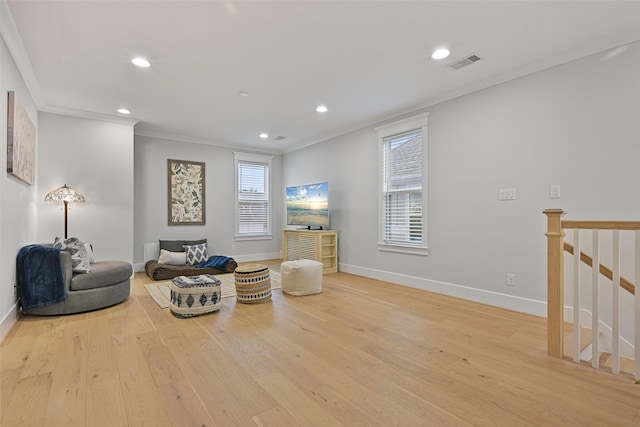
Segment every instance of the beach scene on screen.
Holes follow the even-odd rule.
[[[291,225],[316,226],[328,227],[329,223],[328,196],[328,182],[312,184],[286,188],[287,218],[287,224]]]

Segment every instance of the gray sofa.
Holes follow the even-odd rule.
[[[92,263],[89,273],[73,273],[71,255],[67,252],[61,250],[60,255],[66,290],[66,296],[65,300],[54,304],[28,310],[25,314],[44,315],[54,315],[69,314],[90,311],[114,305],[126,300],[130,293],[130,279],[134,271],[130,263],[118,261],[103,261]]]

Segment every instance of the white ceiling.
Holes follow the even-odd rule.
[[[126,107],[138,121],[135,134],[172,137],[184,140],[277,153],[285,152],[423,107],[560,63],[640,39],[640,1],[322,1],[6,1],[24,47],[14,41],[9,46],[14,57],[22,54],[30,63],[34,78],[25,78],[39,108],[44,111],[81,112],[118,116],[117,108]],[[457,71],[449,69],[446,64],[474,52],[483,60]],[[432,51],[440,45],[451,49],[451,57],[439,62],[429,58]],[[134,55],[145,56],[153,65],[148,70],[135,67],[129,62]],[[330,111],[324,114],[314,112],[317,104],[326,104]],[[261,140],[257,135],[267,131],[270,140]],[[250,92],[250,97],[238,97],[239,90]],[[285,135],[282,141],[270,139]]]

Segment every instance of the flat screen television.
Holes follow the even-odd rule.
[[[328,181],[319,183],[286,187],[286,204],[287,226],[301,226],[301,228],[314,229],[329,229],[329,223]]]

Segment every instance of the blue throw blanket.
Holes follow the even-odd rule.
[[[22,307],[25,312],[29,310],[57,303],[65,300],[66,294],[64,276],[60,259],[60,249],[33,244],[21,248],[17,257],[17,266],[18,284],[21,290]]]
[[[222,271],[226,271],[228,263],[234,259],[229,257],[223,256],[212,256],[207,259],[209,260],[203,262],[196,265],[196,267],[201,268],[215,268]]]

